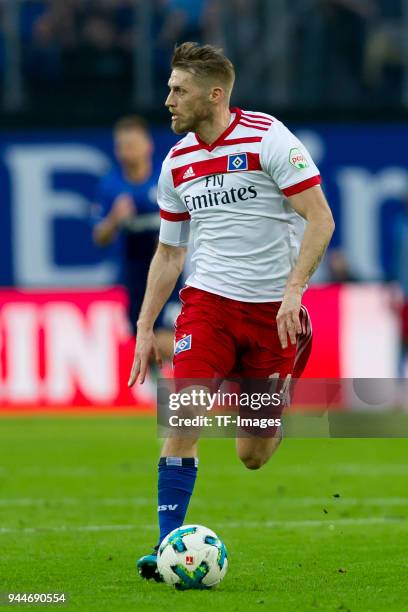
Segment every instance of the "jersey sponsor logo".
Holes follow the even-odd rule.
[[[166,505],[159,505],[158,508],[158,512],[167,511],[173,511],[177,509],[178,505],[179,504],[168,504]]]
[[[186,351],[191,349],[192,341],[192,336],[191,334],[182,338],[178,341],[176,342],[175,347],[174,354],[176,355],[180,353],[181,352]]]
[[[228,155],[228,165],[227,169],[229,173],[230,172],[243,171],[248,169],[248,162],[247,153],[242,154]]]
[[[292,148],[289,153],[289,161],[291,165],[300,170],[305,169],[309,167],[309,164],[306,158],[302,152],[299,148]]]
[[[193,166],[190,166],[183,175],[183,179],[189,179],[195,177],[195,173],[192,167]]]
[[[183,197],[183,200],[188,210],[192,212],[196,210],[228,204],[232,204],[253,199],[257,197],[258,193],[255,187],[252,185],[248,187],[234,188],[226,190],[220,190],[216,191],[210,190],[200,195],[194,196],[188,194]]]

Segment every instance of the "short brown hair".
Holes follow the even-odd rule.
[[[115,133],[119,131],[126,130],[137,129],[143,131],[147,133],[149,132],[148,125],[146,121],[143,117],[136,115],[131,115],[120,118],[114,125],[113,129]]]
[[[223,50],[210,45],[205,45],[201,46],[194,42],[185,42],[175,48],[171,63],[172,70],[176,68],[190,72],[195,76],[202,79],[211,79],[226,85],[230,94],[235,78],[235,71],[232,62],[223,54]]]

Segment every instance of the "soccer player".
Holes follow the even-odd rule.
[[[157,246],[160,223],[160,218],[157,209],[157,184],[158,178],[153,169],[153,142],[146,123],[143,118],[136,116],[128,116],[119,120],[114,127],[114,140],[115,154],[119,164],[100,180],[97,191],[96,203],[92,205],[91,214],[93,226],[93,237],[96,244],[102,247],[110,245],[119,236],[122,262],[122,277],[129,296],[128,316],[133,332],[140,311],[150,263]],[[154,323],[161,352],[165,358],[172,358],[174,339],[173,329],[164,323],[163,314]]]
[[[230,108],[229,103],[234,81],[234,66],[218,49],[186,42],[175,48],[166,105],[170,112],[172,129],[177,134],[188,133],[170,151],[163,163],[158,189],[158,200],[161,218],[160,241],[150,267],[146,292],[137,325],[138,341],[128,385],[144,381],[151,353],[161,359],[153,330],[154,323],[182,270],[190,228],[194,237],[193,271],[181,293],[182,309],[176,323],[176,342],[173,362],[175,379],[224,379],[234,371],[243,379],[266,379],[273,375],[300,377],[311,348],[311,327],[307,311],[301,304],[303,291],[322,258],[334,230],[334,221],[320,185],[320,174],[303,144],[277,119],[267,114]],[[172,435],[165,440],[158,466],[158,512],[160,531],[159,543],[172,530],[183,524],[196,478],[198,464],[196,439]],[[247,468],[257,469],[267,462],[281,441],[278,430],[274,437],[248,436],[237,438],[237,454]],[[154,552],[137,561],[141,577],[160,580]]]

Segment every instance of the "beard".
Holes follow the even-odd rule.
[[[182,134],[188,132],[197,132],[201,123],[210,120],[213,114],[211,108],[206,105],[202,104],[203,105],[196,105],[192,111],[189,117],[178,118],[171,122],[171,127],[172,131],[176,134]]]

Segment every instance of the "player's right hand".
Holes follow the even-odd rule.
[[[132,367],[128,383],[128,387],[132,387],[138,379],[139,384],[143,384],[145,380],[147,371],[148,365],[152,357],[160,368],[162,365],[162,361],[156,338],[155,337],[153,330],[143,331],[138,329],[136,340],[135,353]]]

